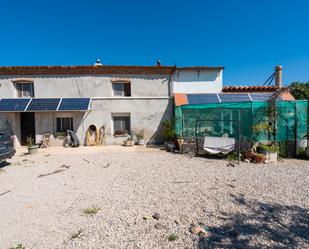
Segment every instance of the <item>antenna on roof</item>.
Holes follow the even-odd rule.
[[[102,66],[102,64],[100,60],[101,59],[97,59],[94,65],[97,66]]]
[[[275,73],[276,72],[272,73],[270,77],[264,82],[263,86],[265,86],[268,82],[268,86],[270,86],[272,82],[275,77]]]

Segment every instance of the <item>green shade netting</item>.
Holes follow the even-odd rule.
[[[244,102],[222,103],[194,105],[175,106],[175,129],[177,134],[186,137],[195,137],[195,129],[198,136],[226,136],[238,138],[238,136],[245,140],[270,141],[276,139],[276,141],[292,141],[302,139],[307,133],[308,126],[307,123],[308,118],[307,115],[308,101],[276,101],[274,105],[274,112],[276,132],[271,129],[269,124],[271,120],[269,120],[270,107],[268,102]],[[196,120],[202,120],[197,123]]]

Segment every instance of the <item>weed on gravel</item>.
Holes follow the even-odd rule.
[[[173,241],[177,240],[178,238],[178,236],[174,234],[170,234],[168,237],[168,241],[172,242]]]
[[[98,213],[101,209],[98,207],[92,207],[90,208],[85,209],[84,208],[83,213],[90,216],[93,216]]]
[[[15,247],[11,247],[8,249],[26,249],[26,247],[25,247],[21,244],[19,244]]]

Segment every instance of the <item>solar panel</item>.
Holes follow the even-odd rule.
[[[272,95],[272,93],[253,93],[251,94],[250,94],[253,101],[268,101],[269,99]]]
[[[63,98],[60,105],[58,110],[61,111],[70,111],[83,110],[87,110],[88,108],[89,103],[90,99],[88,98]]]
[[[206,104],[215,103],[219,103],[219,101],[217,95],[218,94],[187,94],[188,104]]]
[[[225,103],[228,102],[247,102],[251,101],[251,100],[248,94],[219,94],[219,96],[221,100],[221,102]]]
[[[0,111],[24,111],[30,100],[31,99],[1,99],[0,102]]]
[[[42,98],[38,98],[36,99],[32,99],[26,111],[56,111],[60,100],[60,98],[45,98],[47,99]]]

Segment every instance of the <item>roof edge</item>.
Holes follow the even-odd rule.
[[[222,66],[189,66],[185,67],[176,67],[176,71],[177,69],[182,70],[221,70],[226,69]]]
[[[85,65],[83,66],[0,66],[0,75],[66,75],[75,74],[80,75],[84,74],[88,75],[97,74],[165,74],[169,75],[174,74],[175,66],[128,66],[100,65]]]
[[[172,75],[175,70],[222,70],[225,68],[221,66],[197,66],[179,67],[167,65],[167,66],[158,65],[150,66],[123,65],[70,65],[66,66],[52,65],[45,66],[0,66],[0,75],[53,75],[86,74],[167,74]]]
[[[242,93],[247,92],[273,92],[281,88],[277,86],[225,86],[224,88],[223,86],[222,92],[242,92]],[[286,89],[288,88],[282,87],[282,89]]]

